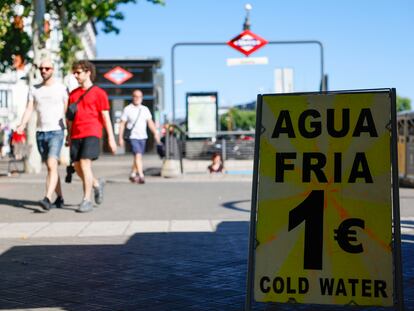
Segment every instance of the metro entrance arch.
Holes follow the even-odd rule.
[[[172,96],[172,120],[174,123],[176,119],[175,106],[175,52],[176,48],[184,46],[224,46],[228,44],[225,42],[180,42],[173,45],[171,51],[171,62]],[[323,46],[321,42],[317,40],[299,40],[297,41],[268,41],[267,45],[268,44],[273,45],[297,45],[310,44],[319,46],[320,52],[320,91],[327,91],[327,85],[324,70],[324,55]]]

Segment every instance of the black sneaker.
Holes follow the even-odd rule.
[[[54,202],[53,205],[56,208],[63,208],[64,206],[64,200],[62,196],[58,196]]]
[[[96,204],[100,204],[103,202],[104,188],[105,183],[103,179],[99,179],[98,181],[98,185],[97,187],[93,187],[94,191],[94,196],[95,202]]]
[[[44,197],[43,199],[39,201],[39,203],[42,209],[46,211],[49,211],[52,207],[52,205],[50,201],[47,197]]]

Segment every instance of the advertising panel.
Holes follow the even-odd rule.
[[[372,92],[281,94],[263,95],[261,99],[261,130],[258,159],[256,238],[254,265],[254,299],[259,302],[287,302],[324,304],[392,306],[394,292],[392,236],[391,137],[391,92],[382,90]]]
[[[218,108],[217,93],[211,92],[213,93],[187,93],[186,99],[187,103],[187,130],[189,138],[199,138],[214,137],[216,136],[218,121]]]

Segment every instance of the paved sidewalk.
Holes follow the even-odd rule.
[[[241,170],[242,174],[211,176],[203,172],[204,162],[192,163],[193,167],[183,177],[167,179],[156,176],[161,162],[155,157],[145,158],[147,172],[153,172],[155,176],[148,176],[145,186],[130,184],[126,178],[130,165],[128,157],[104,157],[95,164],[97,175],[102,176],[107,180],[104,203],[91,213],[81,214],[73,212],[81,195],[81,184],[76,178],[72,184],[64,184],[66,206],[63,210],[54,209],[47,213],[41,213],[36,201],[43,195],[45,172],[38,175],[25,174],[17,177],[0,177],[0,310],[71,310],[148,310],[152,311],[189,310],[243,310],[247,267],[251,185],[251,175],[247,174],[249,163],[234,163],[234,170]],[[403,228],[404,287],[405,291],[406,310],[414,310],[414,238],[414,217],[405,217],[402,222]],[[354,307],[335,308],[315,305],[277,305],[254,303],[253,310],[361,310]],[[413,195],[414,189],[402,192],[406,210]],[[364,310],[391,310],[386,308],[365,308]]]

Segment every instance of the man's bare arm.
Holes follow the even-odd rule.
[[[152,119],[148,119],[147,123],[148,125],[148,127],[153,134],[154,136],[154,138],[157,144],[158,144],[162,143],[160,142],[160,138],[158,132],[157,132],[155,124],[153,120]]]
[[[122,119],[119,125],[119,133],[118,142],[121,147],[124,145],[124,141],[123,136],[126,124],[126,121],[122,121]]]
[[[24,112],[20,123],[16,129],[16,131],[20,134],[23,132],[26,126],[29,121],[34,108],[34,102],[33,100],[29,100],[27,103],[26,108]]]
[[[101,111],[103,119],[104,122],[104,126],[106,130],[108,138],[108,143],[112,153],[115,153],[117,148],[114,134],[111,121],[109,111],[107,110]]]

